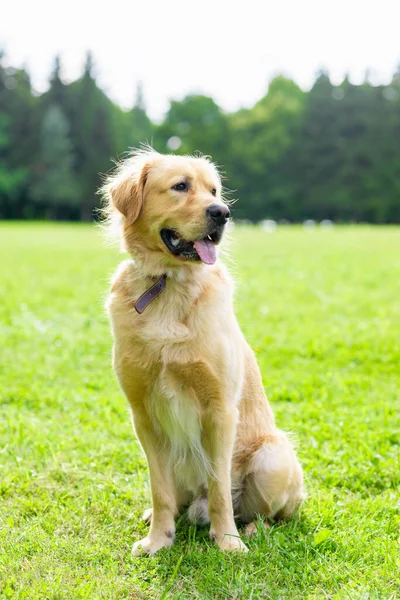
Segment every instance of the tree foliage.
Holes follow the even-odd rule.
[[[48,208],[48,216],[55,218],[69,213],[73,206],[80,204],[81,196],[78,184],[73,173],[73,150],[69,135],[69,128],[67,120],[59,105],[50,106],[43,120],[40,151],[36,176],[32,184],[31,196],[33,201]]]
[[[290,79],[280,76],[271,81],[266,94],[253,107],[226,114],[209,96],[189,95],[179,101],[173,99],[162,123],[153,123],[147,114],[143,88],[138,84],[132,109],[125,111],[111,101],[97,84],[93,57],[88,53],[81,78],[68,84],[63,81],[61,57],[56,56],[49,78],[49,90],[39,96],[34,93],[26,69],[7,66],[5,57],[0,52],[0,218],[34,218],[93,219],[99,200],[95,193],[101,182],[101,175],[112,167],[111,159],[120,157],[125,151],[142,143],[150,143],[161,152],[193,153],[201,152],[212,156],[227,177],[229,186],[241,201],[235,205],[235,216],[255,220],[268,218],[298,221],[309,218],[349,221],[400,222],[400,68],[388,85],[372,86],[367,79],[360,85],[353,85],[346,77],[340,85],[333,86],[327,72],[319,72],[310,91],[305,93]]]

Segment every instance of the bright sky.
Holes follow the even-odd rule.
[[[400,2],[396,0],[263,0],[113,0],[106,3],[99,0],[70,0],[60,3],[53,0],[5,0],[2,5],[0,24],[0,46],[5,49],[9,63],[15,65],[28,64],[35,90],[45,90],[54,55],[61,52],[65,79],[70,80],[80,75],[86,49],[93,50],[97,68],[98,82],[114,101],[127,108],[132,105],[136,83],[142,80],[149,114],[155,119],[161,118],[171,98],[179,99],[188,93],[198,92],[210,95],[227,111],[251,105],[263,95],[272,76],[279,72],[292,76],[303,88],[309,88],[318,67],[327,66],[334,82],[340,82],[347,71],[355,83],[362,81],[366,69],[371,68],[373,82],[387,81],[400,61]]]

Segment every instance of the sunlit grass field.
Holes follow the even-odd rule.
[[[291,523],[276,525],[266,532],[261,528],[249,545],[248,555],[222,555],[210,542],[206,531],[189,526],[184,516],[179,520],[175,545],[152,558],[132,559],[131,544],[144,535],[147,528],[139,517],[151,502],[146,462],[133,434],[126,401],[119,390],[111,369],[111,337],[103,306],[110,275],[121,258],[117,250],[106,248],[98,232],[86,225],[2,224],[0,233],[0,597],[50,599],[141,599],[164,598],[221,600],[331,598],[400,598],[400,448],[400,228],[336,227],[330,230],[282,227],[273,234],[251,227],[235,227],[228,261],[237,281],[236,306],[239,320],[258,357],[264,382],[280,427],[295,434],[307,481],[308,497],[299,517]]]

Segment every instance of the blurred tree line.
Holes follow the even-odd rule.
[[[332,85],[327,72],[319,72],[309,93],[303,91],[291,80],[279,75],[270,83],[267,94],[251,108],[227,114],[210,98],[202,95],[189,95],[181,101],[172,101],[163,122],[154,124],[147,115],[142,90],[139,85],[132,110],[125,111],[111,101],[96,83],[92,55],[88,53],[81,78],[67,85],[62,81],[60,59],[55,59],[48,91],[39,96],[33,92],[27,69],[5,67],[5,57],[0,53],[0,218],[93,219],[99,200],[95,193],[101,182],[99,173],[106,173],[111,167],[110,157],[119,158],[130,147],[149,141],[159,152],[192,153],[196,151],[211,155],[227,177],[228,184],[240,201],[235,207],[235,217],[257,220],[267,218],[299,221],[307,218],[349,221],[400,222],[400,71],[395,73],[389,85],[372,86],[367,78],[362,85],[352,85],[347,78],[338,86]]]

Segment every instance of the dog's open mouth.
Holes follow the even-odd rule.
[[[215,263],[216,259],[216,245],[221,239],[223,231],[223,227],[219,227],[205,236],[204,238],[192,241],[187,241],[182,238],[176,230],[168,229],[162,229],[160,233],[163,242],[171,253],[186,260],[202,261],[203,263],[211,265]]]

